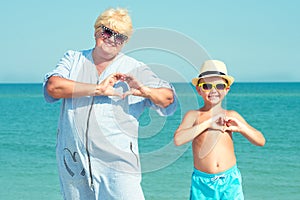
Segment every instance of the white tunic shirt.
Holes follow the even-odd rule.
[[[162,108],[153,104],[150,100],[141,97],[130,95],[123,99],[116,96],[102,96],[73,98],[63,99],[58,127],[57,146],[57,152],[59,168],[65,168],[70,175],[78,174],[90,173],[89,178],[93,179],[91,175],[93,166],[97,166],[96,162],[102,163],[106,166],[115,170],[127,173],[140,173],[140,166],[138,146],[138,128],[139,124],[138,119],[146,107],[150,107],[154,109],[161,115],[169,115],[175,112],[177,103],[176,97],[174,97],[174,102],[166,108]],[[99,77],[92,58],[92,49],[81,51],[67,51],[54,70],[45,75],[44,86],[44,95],[47,102],[54,102],[58,100],[52,97],[47,93],[46,89],[47,80],[52,76],[58,76],[78,82],[91,83],[95,84],[101,82],[109,75],[116,72],[132,75],[140,81],[143,85],[155,88],[164,87],[173,89],[175,96],[175,91],[171,85],[165,81],[158,78],[145,64],[125,55],[120,53],[109,66],[105,69]],[[117,82],[114,87],[118,91],[122,93],[130,89],[126,82]],[[73,164],[80,161],[82,165]]]

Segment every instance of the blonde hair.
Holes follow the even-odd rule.
[[[103,25],[116,31],[121,34],[123,34],[129,37],[132,35],[133,30],[131,18],[129,15],[128,10],[123,8],[119,8],[113,9],[115,8],[106,9],[103,13],[98,16],[94,25],[95,33],[101,30],[101,25]]]

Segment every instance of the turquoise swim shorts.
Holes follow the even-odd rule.
[[[190,200],[226,200],[224,199],[233,200],[244,200],[244,197],[242,189],[242,180],[240,172],[236,165],[224,172],[216,174],[210,174],[202,172],[194,168],[194,171],[192,175],[191,187],[190,196]]]

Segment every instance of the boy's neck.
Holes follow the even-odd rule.
[[[208,111],[219,112],[224,111],[223,107],[222,109],[222,104],[221,102],[218,104],[203,104],[205,105],[201,108],[200,109],[201,111],[210,112]]]

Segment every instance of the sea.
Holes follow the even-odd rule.
[[[262,132],[266,139],[266,144],[262,147],[255,146],[237,132],[233,137],[238,166],[242,174],[244,195],[246,200],[300,200],[300,83],[233,83],[230,91],[224,101],[224,108],[237,111],[254,127]],[[43,97],[42,84],[0,84],[0,170],[0,200],[62,200],[59,183],[55,153],[57,125],[61,101],[52,104],[46,103]],[[140,132],[139,143],[142,171],[142,185],[146,200],[189,200],[190,180],[193,167],[191,143],[178,147],[173,144],[173,135],[187,110],[199,108],[204,104],[192,86],[188,83],[173,83],[177,93],[179,105],[176,112],[172,116],[162,117],[147,108],[140,119]]]

